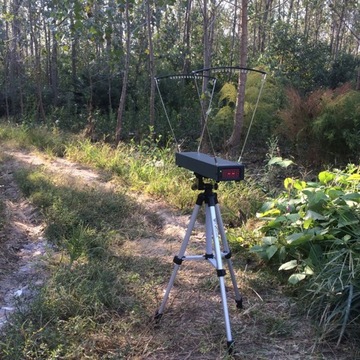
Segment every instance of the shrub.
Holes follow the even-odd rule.
[[[321,115],[317,117],[312,127],[313,132],[321,146],[324,150],[323,155],[327,154],[339,161],[357,161],[360,151],[360,92],[352,90],[333,98],[333,100],[326,105]]]
[[[360,93],[352,90],[350,84],[344,84],[343,86],[333,90],[326,89],[322,89],[312,92],[303,98],[296,89],[290,88],[286,90],[287,102],[286,107],[279,112],[279,116],[282,121],[277,130],[278,134],[283,136],[289,143],[297,158],[302,159],[302,162],[316,164],[327,162],[344,164],[350,161],[356,161],[360,148]]]
[[[276,127],[279,120],[277,116],[277,112],[283,99],[283,91],[273,78],[268,78],[264,85],[260,100],[257,105],[257,101],[261,85],[261,79],[257,73],[250,73],[247,78],[245,99],[244,116],[243,133],[246,133],[252,121],[252,130],[250,133],[250,139],[252,142],[263,143],[270,137]],[[213,143],[217,146],[216,150],[221,150],[221,145],[230,137],[233,127],[237,96],[237,89],[235,84],[230,82],[225,82],[218,94],[218,108],[214,109],[214,116],[210,119],[208,127]]]
[[[339,342],[346,333],[353,335],[358,333],[360,322],[360,179],[360,167],[350,166],[344,171],[324,171],[319,174],[319,182],[308,182],[287,178],[284,183],[287,191],[275,199],[264,204],[258,216],[265,221],[261,229],[265,236],[261,244],[253,247],[252,251],[260,255],[264,259],[280,265],[279,270],[292,272],[288,281],[293,285],[305,283],[303,288],[299,287],[300,298],[313,316],[318,319],[324,335],[329,336],[337,336]]]

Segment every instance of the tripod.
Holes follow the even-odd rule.
[[[197,178],[197,183],[194,189],[205,190],[198,195],[197,199],[185,236],[178,254],[173,258],[174,268],[168,284],[161,304],[155,316],[155,320],[160,320],[163,314],[170,292],[172,288],[178,271],[183,261],[206,260],[215,267],[219,280],[226,332],[228,350],[229,354],[233,352],[233,342],[228,310],[224,275],[226,275],[222,260],[224,258],[229,270],[235,294],[235,299],[237,308],[242,308],[242,298],[238,289],[231,259],[231,252],[226,237],[216,193],[212,190],[217,188],[217,184],[205,183],[202,176],[195,174]],[[199,210],[205,202],[206,247],[206,251],[204,255],[184,255],[191,236]],[[219,239],[219,232],[221,237],[223,251],[221,251]]]

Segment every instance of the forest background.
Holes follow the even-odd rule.
[[[195,69],[211,67],[240,65],[265,71],[268,75],[251,139],[259,148],[274,136],[289,145],[291,155],[309,163],[357,161],[360,148],[359,93],[359,35],[359,3],[353,0],[334,1],[281,0],[227,1],[208,0],[198,1],[149,1],[145,2],[109,0],[99,1],[34,1],[9,0],[1,1],[0,38],[0,117],[27,126],[46,126],[74,132],[82,131],[94,140],[105,140],[117,143],[121,140],[140,139],[148,135],[150,129],[168,140],[169,128],[156,93],[154,76],[188,73]],[[165,102],[171,106],[171,119],[175,119],[177,134],[187,147],[197,141],[201,126],[198,98],[184,110],[184,98],[189,95],[185,86],[168,85]],[[226,94],[215,100],[210,127],[219,151],[234,131],[234,105],[236,94]],[[255,103],[254,89],[248,76],[247,92],[251,94],[245,106],[245,120],[237,132],[244,133],[247,127],[246,112]]]

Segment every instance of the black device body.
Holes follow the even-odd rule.
[[[239,163],[197,152],[183,152],[179,153],[176,153],[176,165],[187,169],[202,177],[215,180],[216,182],[225,181],[240,181],[244,179],[244,172],[245,166]]]

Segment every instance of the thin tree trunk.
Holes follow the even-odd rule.
[[[234,58],[236,39],[236,34],[237,18],[237,14],[238,0],[235,0],[234,5],[234,14],[232,28],[231,48],[230,53],[230,66],[232,66],[234,62]],[[253,49],[253,54],[255,54],[255,51],[254,44],[253,42],[253,46],[252,51]],[[254,25],[254,31],[256,27]],[[254,34],[254,40],[255,38],[255,32]]]
[[[117,146],[121,139],[123,123],[125,104],[127,92],[128,81],[130,62],[130,46],[131,36],[130,29],[129,6],[129,0],[127,0],[125,6],[126,35],[126,51],[124,67],[124,72],[120,99],[117,114],[117,121],[115,133],[115,145]]]
[[[187,0],[187,4],[186,8],[184,26],[184,32],[183,36],[184,42],[184,56],[183,69],[183,73],[189,73],[191,68],[191,60],[190,53],[191,49],[190,45],[191,21],[191,16],[192,0]]]
[[[73,13],[71,11],[70,16],[70,20],[71,40],[71,74],[73,90],[74,95],[76,99],[78,92],[77,69],[77,52],[78,40],[78,36],[76,32]]]
[[[265,45],[267,38],[268,27],[267,25],[271,8],[272,4],[272,0],[267,0],[265,5],[265,9],[263,14],[262,25],[262,33],[260,34],[261,38],[261,42],[260,51],[262,53],[264,53],[266,45]]]
[[[203,12],[203,67],[206,69],[211,67],[211,60],[213,48],[214,34],[216,14],[216,7],[215,0],[210,0],[212,1],[210,10],[208,0],[204,0],[202,12]],[[207,77],[204,77],[202,84],[202,94],[205,94],[207,89],[208,83],[209,81]],[[206,108],[207,105],[205,100],[202,107]],[[209,74],[206,70],[203,75],[207,76]],[[202,115],[201,122],[202,127],[204,119]]]
[[[50,37],[51,45],[51,57],[49,58],[50,64],[50,83],[52,91],[53,99],[53,105],[57,107],[58,101],[58,63],[57,65],[58,59],[58,43],[56,37],[56,30],[49,30],[50,32],[49,39]]]
[[[247,76],[246,72],[240,72],[239,76],[238,85],[237,104],[234,119],[234,124],[232,133],[227,143],[227,147],[230,151],[235,150],[239,147],[244,118],[245,92],[245,88]],[[247,47],[248,39],[247,41],[248,33],[247,25],[248,17],[247,10],[248,0],[242,0],[241,11],[241,18],[239,22],[240,30],[239,28],[240,40],[240,67],[246,67],[247,63]]]
[[[150,86],[150,93],[149,116],[149,121],[150,127],[154,128],[155,118],[155,92],[156,88],[155,79],[155,72],[154,53],[153,49],[152,28],[151,22],[152,14],[152,10],[150,4],[150,0],[147,0],[146,3],[147,26],[148,33],[149,59]]]
[[[31,6],[31,2],[29,2],[29,8],[28,6],[29,14],[29,21],[31,38],[34,45],[35,57],[35,72],[36,76],[37,108],[38,114],[41,120],[44,122],[46,121],[46,117],[44,107],[42,96],[42,78],[43,78],[41,62],[41,53],[42,51],[40,35],[36,25],[37,20],[40,24],[40,19],[35,19],[34,22],[33,14],[33,10]]]

